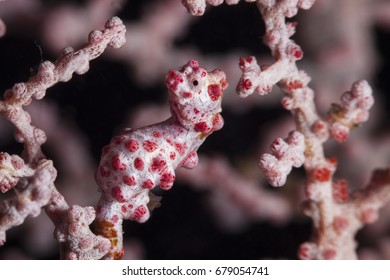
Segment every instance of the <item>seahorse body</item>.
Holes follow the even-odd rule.
[[[221,129],[223,125],[223,120],[220,114],[222,96],[227,84],[225,73],[218,69],[208,73],[205,68],[199,66],[197,61],[191,60],[179,70],[170,70],[166,77],[165,83],[169,91],[172,116],[163,122],[134,130],[128,129],[118,136],[113,137],[110,143],[103,148],[100,164],[96,173],[96,180],[103,194],[98,204],[96,228],[97,232],[111,240],[112,248],[106,258],[120,259],[123,255],[122,224],[123,219],[134,220],[141,223],[149,220],[151,207],[147,207],[151,196],[150,190],[157,186],[165,190],[170,189],[175,181],[175,171],[176,167],[194,168],[198,163],[197,149],[212,132]]]

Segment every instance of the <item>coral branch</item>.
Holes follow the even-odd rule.
[[[57,190],[54,184],[57,172],[51,161],[47,160],[41,149],[41,145],[47,140],[45,132],[31,125],[31,116],[22,108],[30,103],[33,98],[41,99],[46,95],[46,90],[59,82],[65,82],[70,80],[74,72],[78,74],[83,74],[89,70],[89,61],[100,56],[107,46],[117,48],[125,43],[125,28],[120,19],[115,17],[106,22],[104,31],[94,31],[90,33],[88,43],[78,51],[68,48],[64,49],[63,53],[55,62],[45,61],[39,66],[38,73],[26,82],[16,84],[4,93],[4,100],[0,102],[0,113],[16,127],[16,140],[24,144],[23,158],[5,153],[1,153],[0,168],[0,176],[1,188],[3,192],[13,188],[16,192],[16,196],[0,203],[0,245],[4,244],[7,230],[22,223],[27,216],[37,216],[43,206],[47,214],[55,225],[58,239],[61,245],[62,258],[99,258],[106,254],[109,247],[106,239],[96,236],[89,230],[88,225],[92,222],[91,218],[93,214],[91,209],[74,207],[70,209],[64,198]]]
[[[298,8],[310,8],[315,1],[264,1],[258,0],[257,4],[265,22],[266,27],[265,42],[270,48],[275,61],[272,65],[259,67],[254,57],[240,58],[240,67],[243,73],[237,88],[237,92],[241,97],[246,97],[255,92],[263,95],[271,91],[273,85],[277,84],[285,93],[282,102],[283,107],[291,112],[294,117],[300,141],[295,141],[295,146],[278,138],[271,147],[273,155],[267,154],[263,155],[260,160],[260,167],[272,185],[277,186],[283,185],[292,167],[304,163],[307,176],[305,191],[308,199],[305,213],[313,219],[314,231],[312,241],[303,244],[300,249],[299,256],[305,259],[341,259],[345,258],[352,259],[356,258],[354,236],[363,223],[374,220],[377,214],[377,209],[383,204],[377,203],[377,207],[365,206],[363,202],[358,203],[356,199],[349,201],[348,183],[344,180],[333,182],[333,176],[336,170],[337,162],[334,158],[328,159],[324,155],[323,144],[331,136],[339,142],[345,141],[348,137],[351,128],[366,121],[369,115],[369,110],[374,102],[371,89],[366,81],[358,81],[353,84],[351,91],[344,93],[341,98],[341,105],[333,105],[327,117],[321,117],[314,102],[314,91],[307,86],[310,80],[307,74],[297,68],[296,61],[302,58],[303,54],[302,49],[289,38],[295,33],[295,23],[285,23],[285,18],[293,16],[297,13]],[[366,190],[369,194],[372,187]],[[383,200],[388,201],[387,196]]]
[[[75,205],[68,210],[68,221],[66,226],[57,227],[55,233],[56,239],[64,245],[64,252],[63,252],[65,259],[77,259],[81,260],[96,259],[102,258],[110,249],[110,241],[102,236],[97,236],[90,231],[89,225],[95,220],[95,210],[91,207],[83,207]]]
[[[304,162],[304,152],[305,148],[304,137],[301,133],[297,131],[291,132],[286,140],[279,138],[275,140],[271,146],[271,150],[273,155],[269,154],[265,154],[261,156],[259,163],[260,168],[264,173],[269,182],[273,186],[281,186],[285,184],[288,175],[291,171],[292,167],[300,167]]]

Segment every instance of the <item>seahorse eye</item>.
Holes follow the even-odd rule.
[[[193,80],[192,84],[195,86],[197,86],[199,84],[198,80]]]

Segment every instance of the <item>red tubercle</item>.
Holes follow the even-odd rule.
[[[181,155],[184,155],[186,151],[187,146],[186,146],[185,142],[184,144],[178,143],[174,143],[175,148],[177,152]]]
[[[373,208],[368,208],[362,211],[360,216],[360,220],[364,223],[370,224],[376,221],[377,221],[379,215],[377,210]]]
[[[216,101],[222,96],[222,92],[219,85],[215,84],[213,84],[208,86],[208,93],[212,101]]]
[[[118,135],[120,136],[116,136],[112,138],[112,142],[116,144],[117,145],[121,144],[124,140],[125,138],[125,136],[123,135]]]
[[[129,141],[125,143],[125,148],[130,152],[134,152],[138,150],[139,146],[139,144],[137,140],[132,139],[130,140]]]
[[[143,146],[144,150],[148,152],[152,152],[156,150],[157,148],[157,143],[153,141],[149,140],[145,140],[147,141],[143,142]]]
[[[4,180],[2,181],[0,181],[0,191],[4,193],[8,191],[13,188],[16,184],[17,183],[16,181],[12,182],[8,182]]]
[[[345,230],[346,230],[349,225],[349,221],[345,218],[341,216],[335,216],[333,222],[333,227],[337,233],[338,231],[339,233]]]
[[[110,145],[107,145],[103,147],[102,150],[102,156],[104,156],[108,154],[111,148]]]
[[[115,155],[112,157],[112,161],[111,161],[113,169],[116,171],[122,171],[126,169],[126,164],[120,161],[122,160],[120,159],[119,155]]]
[[[290,91],[298,89],[303,88],[303,84],[302,82],[298,80],[296,80],[288,82],[287,87],[288,87],[288,91]]]
[[[342,179],[332,183],[332,194],[333,198],[336,202],[343,203],[347,202],[349,199],[349,193],[348,184],[347,180],[343,179]]]
[[[184,81],[183,78],[180,73],[174,70],[170,70],[167,75],[165,81],[166,85],[170,90],[175,91],[177,90],[178,85]]]
[[[194,130],[197,132],[208,132],[210,129],[206,123],[207,122],[198,122],[200,123],[196,123],[194,126]]]
[[[239,65],[242,69],[244,67],[246,63],[250,63],[249,64],[253,61],[253,57],[249,56],[250,57],[240,57]]]
[[[242,86],[245,90],[249,90],[252,86],[252,82],[248,79],[245,79],[244,81],[243,79]]]
[[[14,168],[14,169],[18,170],[22,168],[24,165],[23,160],[21,158],[15,157],[17,158],[13,157],[11,159],[11,163]]]
[[[134,159],[134,166],[137,170],[142,171],[144,170],[144,163],[142,159],[138,157]]]
[[[142,186],[144,188],[148,189],[152,189],[154,186],[154,182],[150,179],[146,179],[148,180],[145,180]]]
[[[192,93],[190,92],[182,92],[182,97],[187,98],[191,98],[192,97]]]
[[[152,133],[155,138],[161,138],[162,136],[161,132],[157,131],[155,131]]]
[[[123,195],[121,190],[120,187],[116,186],[111,189],[111,196],[115,199],[120,202],[125,202],[126,200]]]
[[[164,160],[157,157],[155,158],[153,158],[151,163],[150,170],[150,171],[154,172],[158,172],[159,173],[163,171],[167,166],[167,162]]]
[[[170,151],[170,158],[171,160],[175,160],[176,158],[176,154],[173,150],[171,153]]]
[[[198,61],[194,60],[190,60],[189,63],[190,66],[194,69],[195,69],[199,68],[199,64]]]
[[[200,113],[199,109],[195,108],[193,110],[195,114],[199,114]]]
[[[116,215],[115,215],[112,217],[112,221],[114,224],[118,222],[119,221],[119,217]]]
[[[99,174],[103,177],[109,177],[111,173],[109,169],[108,168],[104,166],[100,166],[99,169]]]
[[[136,184],[136,180],[134,176],[130,176],[126,175],[122,177],[122,179],[123,183],[129,186],[135,186]]]
[[[127,211],[127,209],[125,205],[122,205],[121,207],[121,211],[124,213],[128,212]]]
[[[163,173],[160,179],[160,187],[165,190],[167,190],[171,188],[176,177],[175,176],[175,175],[169,172]]]
[[[145,206],[141,205],[139,206],[135,209],[133,214],[132,217],[135,220],[139,222],[147,212],[147,208],[146,210]]]
[[[168,144],[172,146],[174,146],[174,144],[172,140],[168,138],[165,139]]]
[[[332,173],[328,168],[324,167],[318,167],[320,168],[316,168],[313,172],[313,175],[315,180],[321,182],[325,182],[330,180]]]
[[[337,253],[335,249],[325,249],[322,253],[325,260],[332,260],[336,258]]]
[[[331,158],[327,158],[327,161],[331,164],[335,166],[338,164],[337,158],[335,157],[329,157]]]
[[[306,242],[300,245],[298,252],[298,255],[300,259],[305,260],[313,259],[317,252],[317,247],[314,243],[308,242]]]
[[[213,119],[213,123],[212,121],[213,127],[220,127],[220,125],[219,125],[221,122],[222,121],[221,116],[220,114],[216,114],[214,118]]]
[[[295,50],[293,55],[295,55],[293,56],[297,59],[301,59],[303,56],[303,51],[298,49],[299,50]]]
[[[347,126],[340,124],[336,125],[334,123],[330,130],[331,135],[337,142],[342,143],[346,141],[349,137],[349,129]]]

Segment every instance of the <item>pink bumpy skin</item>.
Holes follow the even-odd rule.
[[[175,179],[175,169],[179,167],[194,168],[198,163],[197,149],[212,132],[221,129],[223,125],[223,120],[220,114],[223,91],[227,88],[227,83],[225,73],[218,69],[208,73],[204,68],[200,67],[197,61],[191,60],[179,70],[170,70],[166,77],[165,83],[169,90],[172,117],[160,123],[137,129],[127,129],[121,135],[113,137],[109,145],[104,146],[100,164],[96,173],[96,180],[103,194],[97,209],[97,229],[98,233],[110,239],[112,248],[106,258],[120,259],[123,255],[122,224],[123,219],[134,220],[141,223],[147,221],[150,216],[150,211],[156,206],[155,196],[148,191],[159,185],[165,191],[171,188]]]

